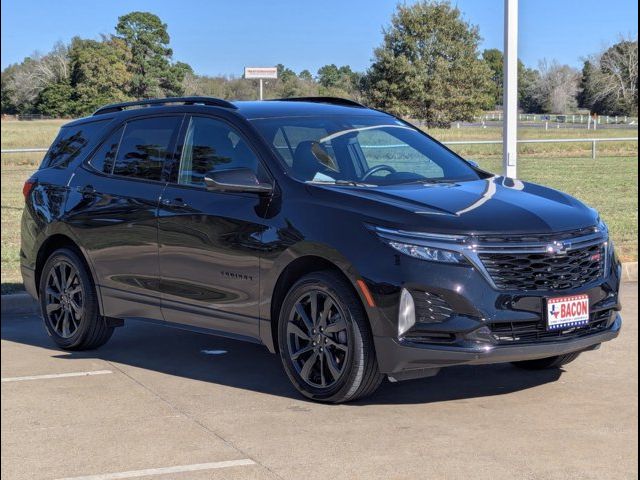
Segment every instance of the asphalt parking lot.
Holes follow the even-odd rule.
[[[199,334],[131,322],[117,331],[108,345],[95,352],[67,353],[53,347],[36,316],[2,318],[2,479],[143,478],[210,479],[401,479],[616,479],[637,478],[638,323],[637,283],[628,283],[623,290],[625,324],[620,337],[597,351],[584,354],[564,371],[524,372],[507,365],[450,368],[436,377],[397,384],[385,383],[373,397],[358,403],[334,406],[315,404],[301,399],[289,384],[277,360],[262,347]]]

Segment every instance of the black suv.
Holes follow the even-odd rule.
[[[287,375],[301,393],[314,400],[338,403],[372,394],[386,375],[392,381],[431,376],[443,366],[511,362],[525,369],[556,368],[616,337],[621,327],[619,287],[621,269],[605,226],[595,211],[562,192],[487,173],[401,119],[341,98],[311,98],[233,103],[213,98],[185,97],[109,105],[62,128],[39,169],[24,185],[26,204],[22,221],[21,269],[27,290],[39,299],[46,329],[57,345],[69,350],[99,347],[128,319],[143,319],[265,344],[271,352],[278,352]]]

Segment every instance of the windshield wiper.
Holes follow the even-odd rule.
[[[318,184],[332,185],[341,186],[345,186],[368,187],[375,187],[376,185],[358,182],[353,180],[336,180],[332,181],[320,180],[314,181],[312,180],[307,183]]]
[[[405,181],[407,182],[400,182],[399,185],[422,184],[435,184],[450,183],[454,183],[458,181],[459,180],[449,179],[432,179],[424,178],[424,179]]]

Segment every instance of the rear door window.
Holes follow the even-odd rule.
[[[113,170],[114,175],[158,181],[162,179],[163,164],[172,151],[182,118],[182,116],[162,116],[129,121],[125,127],[115,159]]]
[[[101,131],[110,120],[106,120],[95,121],[67,127],[62,127],[57,137],[45,156],[40,168],[66,168],[76,159],[88,153],[89,148],[100,136]]]

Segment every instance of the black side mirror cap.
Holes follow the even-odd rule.
[[[217,171],[211,171],[205,174],[204,180],[207,190],[213,191],[247,193],[268,194],[273,191],[273,185],[260,182],[254,171],[248,168],[236,168]]]

